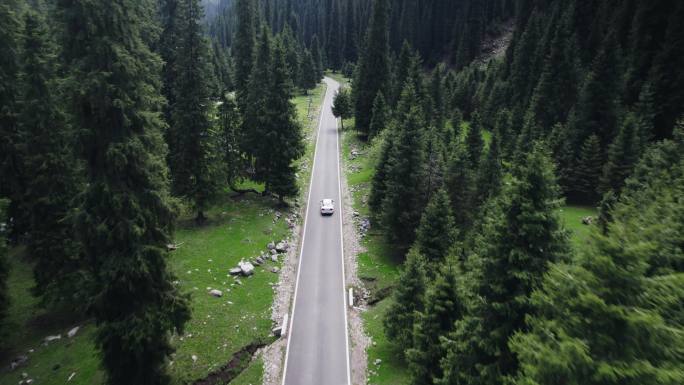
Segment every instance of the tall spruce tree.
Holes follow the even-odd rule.
[[[619,192],[634,166],[639,158],[641,151],[639,147],[640,140],[638,139],[637,124],[633,115],[629,114],[622,125],[620,131],[608,150],[608,159],[604,166],[603,173],[600,183],[600,191],[604,193],[610,190]]]
[[[453,213],[456,225],[459,230],[459,237],[463,237],[472,223],[475,215],[476,201],[477,175],[470,162],[465,147],[462,143],[458,143],[454,149],[449,161],[445,185],[449,194]]]
[[[389,122],[390,115],[386,101],[382,91],[379,91],[374,101],[373,105],[372,116],[369,128],[369,138],[373,138],[382,132],[387,126]]]
[[[333,71],[341,70],[343,61],[343,48],[344,31],[342,21],[342,15],[340,1],[338,0],[333,0],[331,6],[330,17],[327,34],[328,40],[326,46],[326,50],[328,57],[328,64]]]
[[[373,103],[379,91],[386,89],[389,85],[389,79],[390,67],[389,63],[388,10],[389,6],[387,0],[374,0],[372,14],[366,37],[365,47],[359,61],[358,68],[354,82],[355,108],[355,123],[357,128],[361,133],[368,134],[372,116]]]
[[[413,242],[415,238],[415,231],[419,224],[421,215],[426,204],[423,185],[425,157],[424,148],[424,136],[425,124],[422,111],[414,104],[415,96],[415,91],[411,83],[407,81],[407,86],[398,107],[396,126],[392,133],[394,137],[392,141],[393,145],[389,154],[387,173],[385,180],[385,194],[382,204],[382,223],[387,229],[388,239],[400,248],[408,248]]]
[[[387,188],[386,181],[390,164],[390,154],[394,145],[393,140],[393,132],[384,136],[382,142],[378,161],[374,168],[374,173],[371,182],[371,189],[368,203],[371,213],[376,220],[381,220],[382,208],[382,203],[385,197]],[[389,130],[394,130],[392,126]]]
[[[525,330],[525,317],[533,312],[531,297],[532,291],[538,288],[550,263],[564,259],[568,248],[567,235],[563,229],[558,214],[558,190],[550,158],[540,145],[536,145],[516,171],[512,182],[501,195],[501,199],[484,224],[479,250],[471,256],[468,263],[474,271],[475,278],[469,289],[468,314],[459,322],[446,344],[448,353],[442,364],[444,372],[442,383],[490,384],[497,383],[507,376],[514,375],[518,367],[517,358],[508,348],[508,339],[518,331]]]
[[[161,117],[162,101],[160,86],[161,61],[145,44],[141,30],[149,22],[148,1],[115,0],[97,3],[83,0],[59,0],[59,5],[64,16],[65,34],[65,57],[70,70],[69,85],[75,123],[81,128],[81,140],[88,184],[81,198],[82,204],[77,217],[77,225],[88,270],[93,276],[89,311],[96,323],[95,342],[102,355],[102,365],[106,372],[106,383],[114,385],[166,384],[170,381],[166,372],[168,356],[173,352],[169,337],[172,332],[181,332],[190,315],[188,300],[173,284],[175,278],[166,265],[166,246],[169,242],[175,216],[170,206],[164,159],[166,149],[161,133],[164,127]]]
[[[477,196],[479,203],[483,203],[488,199],[497,196],[500,191],[502,186],[503,170],[501,159],[499,140],[497,136],[492,136],[486,156],[482,160],[479,169],[477,184]]]
[[[416,235],[416,241],[414,246],[419,253],[424,256],[431,266],[439,266],[441,262],[445,261],[449,251],[455,240],[455,224],[451,209],[448,195],[444,189],[439,189],[433,195],[422,216]],[[428,269],[428,274],[432,271]]]
[[[179,55],[176,60],[177,76],[173,84],[174,102],[169,131],[170,141],[169,163],[171,170],[174,193],[190,201],[196,213],[196,221],[201,224],[205,221],[205,211],[218,190],[216,137],[212,129],[209,114],[209,110],[212,104],[210,86],[211,76],[208,46],[202,30],[203,10],[199,0],[179,0],[177,13],[179,17],[177,51]]]
[[[463,310],[457,282],[458,269],[456,264],[452,262],[441,268],[434,281],[428,287],[425,297],[425,303],[423,311],[418,313],[417,318],[414,322],[412,347],[406,351],[406,355],[410,377],[410,385],[433,385],[442,375],[440,360],[445,354],[443,345],[440,343],[440,339],[445,336],[453,329],[455,321],[461,318]]]
[[[267,175],[265,160],[269,155],[271,149],[265,145],[264,136],[269,130],[268,128],[271,123],[268,119],[269,95],[272,85],[272,67],[273,58],[271,37],[268,28],[264,26],[260,34],[256,50],[255,63],[249,78],[249,84],[245,107],[241,111],[243,115],[241,142],[241,149],[246,154],[253,165],[253,178],[258,181],[264,182]]]
[[[0,106],[0,156],[0,180],[4,181],[0,185],[0,195],[9,198],[8,217],[12,218],[12,230],[14,235],[22,234],[27,230],[25,216],[23,215],[22,198],[25,191],[25,178],[22,163],[21,144],[17,124],[18,104],[17,97],[18,93],[19,53],[21,22],[19,16],[21,4],[15,0],[7,0],[0,3],[0,53]]]
[[[408,349],[413,346],[413,332],[419,312],[424,310],[424,299],[426,288],[425,262],[422,256],[413,250],[408,254],[398,281],[402,283],[394,289],[392,296],[392,302],[387,311],[383,320],[384,331],[389,338],[399,349],[402,354]]]
[[[613,217],[604,235],[594,235],[578,257],[570,263],[560,263],[551,268],[543,283],[533,296],[533,305],[540,310],[528,320],[528,329],[515,335],[510,344],[520,360],[520,370],[515,379],[516,384],[549,384],[561,379],[567,383],[596,384],[677,384],[684,380],[684,371],[679,350],[684,342],[684,317],[681,306],[684,300],[682,249],[672,245],[681,243],[681,230],[684,225],[684,208],[681,197],[684,192],[684,164],[680,158],[684,142],[665,141],[647,153],[640,164],[637,178],[633,178],[611,211]]]
[[[312,58],[314,62],[317,75],[317,79],[321,79],[324,73],[325,67],[323,63],[323,56],[322,56],[320,43],[317,34],[312,37],[310,48],[311,47]]]
[[[353,109],[351,97],[350,92],[345,88],[340,88],[337,92],[334,98],[333,103],[332,110],[333,114],[336,118],[340,118],[341,129],[344,130],[344,120],[351,118],[353,113]]]
[[[71,221],[67,219],[74,207],[74,197],[81,191],[82,185],[79,176],[81,170],[73,152],[74,138],[71,128],[67,124],[67,119],[58,86],[55,43],[51,39],[44,20],[37,12],[29,11],[24,20],[25,27],[22,54],[21,82],[22,86],[19,125],[26,156],[24,162],[26,173],[32,177],[27,182],[24,203],[31,229],[27,241],[27,250],[34,262],[35,294],[43,299],[46,304],[65,303],[76,307],[84,303],[81,271],[82,263],[79,257],[78,245]]]
[[[302,60],[300,68],[300,72],[298,77],[299,87],[303,89],[308,96],[308,90],[315,88],[319,81],[320,81],[314,61],[310,51],[306,48],[302,56]]]
[[[222,155],[223,166],[223,174],[226,182],[231,188],[235,189],[238,181],[243,177],[243,173],[246,166],[243,155],[240,149],[240,126],[241,122],[237,105],[233,96],[224,92],[218,112],[219,116],[218,125],[218,135],[219,139],[217,151]]]
[[[472,117],[464,142],[468,156],[468,160],[474,169],[478,167],[484,150],[484,140],[482,134],[482,122],[479,113],[475,112]]]
[[[577,192],[577,199],[582,202],[592,204],[596,203],[599,197],[599,184],[602,174],[602,155],[599,138],[595,135],[590,135],[582,145],[577,165],[575,168],[574,185]]]
[[[296,176],[296,166],[294,162],[304,154],[305,148],[301,128],[297,120],[295,108],[291,101],[293,85],[289,75],[285,55],[284,47],[280,43],[275,45],[273,65],[271,70],[273,78],[270,87],[266,91],[269,96],[267,114],[268,123],[263,140],[265,147],[269,149],[265,157],[258,159],[264,168],[263,173],[266,190],[276,194],[283,205],[285,197],[291,197],[296,195],[298,191]]]
[[[247,99],[250,78],[255,61],[256,43],[256,28],[257,24],[254,6],[254,0],[236,0],[235,4],[237,23],[233,52],[235,63],[235,85],[237,93],[238,104],[243,114],[248,104]]]

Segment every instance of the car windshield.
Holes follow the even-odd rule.
[[[332,200],[328,199],[324,199],[322,202],[322,205],[327,206],[331,206],[332,204]]]

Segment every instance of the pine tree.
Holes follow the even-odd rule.
[[[409,72],[412,65],[413,51],[408,41],[404,41],[400,51],[399,56],[395,65],[394,82],[392,86],[391,105],[396,106],[400,98],[405,85],[406,80],[409,78]]]
[[[245,108],[241,111],[243,115],[241,151],[247,155],[254,167],[253,179],[264,182],[268,176],[268,172],[265,159],[269,157],[272,149],[265,145],[264,138],[265,134],[269,132],[272,123],[268,119],[269,97],[268,92],[272,87],[272,72],[273,62],[272,43],[268,29],[264,26],[260,34],[257,46],[254,66],[250,76]]]
[[[475,112],[472,117],[464,142],[468,156],[468,160],[474,169],[479,166],[484,148],[484,140],[482,136],[482,124],[479,113]]]
[[[451,131],[448,139],[446,143],[454,144],[461,141],[462,134],[462,130],[463,116],[461,110],[457,108],[452,112],[451,119]]]
[[[635,178],[612,209],[613,221],[609,223],[606,234],[593,236],[580,255],[570,263],[558,264],[551,268],[541,287],[533,295],[533,305],[540,310],[528,320],[529,328],[512,337],[510,346],[520,359],[520,369],[514,383],[532,385],[553,383],[561,378],[568,383],[593,385],[618,384],[679,384],[684,378],[684,370],[678,348],[684,344],[684,317],[681,311],[684,295],[682,288],[682,249],[671,246],[681,242],[681,230],[684,226],[684,206],[680,197],[684,191],[684,164],[681,159],[682,141],[677,144],[667,140],[650,151],[638,167],[651,171],[652,165],[663,172],[650,172]]]
[[[252,68],[255,64],[256,40],[256,28],[257,24],[253,0],[236,0],[235,4],[237,24],[233,52],[235,60],[235,82],[238,104],[243,114],[248,104],[246,104],[249,87],[250,76],[252,72]]]
[[[358,37],[355,7],[353,1],[348,1],[345,14],[345,21],[343,59],[348,62],[356,62],[358,53]]]
[[[378,161],[374,168],[374,173],[371,182],[371,189],[368,204],[372,215],[378,220],[380,219],[382,207],[382,203],[385,197],[387,188],[386,181],[390,164],[390,154],[394,145],[393,139],[393,127],[387,130],[392,130],[389,134],[384,136]]]
[[[424,149],[425,157],[424,168],[423,172],[424,176],[424,201],[426,205],[431,200],[434,193],[439,189],[443,187],[447,172],[446,160],[448,156],[447,145],[444,141],[442,133],[433,127],[428,127],[424,134],[425,150]]]
[[[387,173],[385,180],[385,194],[382,204],[382,223],[387,229],[388,239],[400,248],[408,248],[413,242],[415,238],[415,231],[419,224],[421,215],[426,204],[423,186],[425,157],[423,138],[423,132],[425,125],[422,112],[413,102],[415,98],[415,89],[408,83],[398,107],[398,117],[394,133],[393,146],[389,154]]]
[[[243,155],[240,150],[240,117],[234,97],[228,94],[224,93],[219,108],[218,132],[219,140],[218,150],[222,155],[224,177],[226,182],[231,188],[235,188],[235,184],[241,179],[243,171],[246,167]]]
[[[567,236],[561,225],[558,213],[558,191],[551,161],[545,150],[537,144],[515,172],[513,181],[502,194],[497,206],[484,224],[480,249],[467,262],[475,269],[473,281],[469,288],[473,300],[469,301],[467,316],[457,323],[456,329],[447,342],[448,354],[442,362],[444,373],[442,383],[495,384],[506,376],[514,375],[517,369],[517,359],[508,346],[508,340],[516,331],[524,330],[526,316],[534,313],[530,301],[532,291],[539,287],[549,264],[564,259],[568,248]]]
[[[444,189],[439,189],[432,197],[423,214],[416,235],[416,241],[414,246],[421,255],[425,256],[426,260],[432,264],[438,266],[441,262],[445,261],[449,251],[455,240],[455,224],[451,209],[448,195]]]
[[[299,45],[289,24],[286,24],[282,32],[278,36],[280,42],[284,50],[285,58],[290,77],[290,78],[294,84],[299,84],[299,76],[301,72],[301,68],[302,59],[300,56],[300,50]]]
[[[390,115],[386,101],[382,91],[379,91],[374,101],[373,106],[371,122],[369,128],[369,138],[372,138],[378,135],[387,127],[390,117]]]
[[[333,114],[336,118],[340,118],[341,129],[344,130],[344,120],[352,117],[353,112],[352,107],[353,109],[352,102],[350,92],[345,88],[340,88],[334,97],[332,109]]]
[[[271,71],[273,78],[271,86],[266,91],[269,96],[267,114],[268,125],[263,140],[264,148],[269,150],[262,158],[257,160],[257,165],[261,161],[266,189],[278,196],[280,202],[284,205],[284,198],[295,196],[298,191],[296,176],[296,166],[294,162],[304,154],[305,149],[303,136],[296,115],[296,110],[291,101],[292,95],[292,83],[288,72],[284,47],[280,44],[275,44],[273,65]]]
[[[596,203],[598,199],[598,188],[602,173],[602,156],[599,138],[595,135],[591,135],[585,141],[582,146],[577,164],[575,168],[574,185],[579,196],[578,199],[585,203]]]
[[[22,205],[22,197],[25,192],[25,179],[22,162],[21,145],[17,124],[18,104],[17,97],[18,93],[19,51],[19,44],[21,24],[18,15],[21,9],[20,3],[15,0],[7,0],[0,4],[0,50],[0,102],[0,152],[0,197],[9,198],[8,217],[13,218],[12,229],[13,234],[23,234],[27,229],[27,223]]]
[[[600,183],[600,191],[604,193],[610,190],[619,192],[624,184],[625,179],[629,176],[641,153],[635,118],[632,114],[629,114],[623,124],[618,135],[608,149],[608,158],[603,170],[603,174]]]
[[[202,31],[203,10],[198,0],[180,0],[178,4],[179,28],[178,57],[176,61],[178,74],[172,87],[175,95],[169,134],[172,139],[170,143],[169,162],[171,169],[174,193],[192,202],[196,215],[196,221],[201,224],[205,221],[205,211],[219,189],[216,165],[217,156],[216,139],[209,120],[209,109],[211,105],[210,90],[211,73],[208,60],[208,47]]]
[[[476,191],[476,173],[471,164],[464,145],[459,143],[454,149],[449,162],[447,175],[445,183],[447,189],[450,197],[451,205],[456,225],[459,230],[459,235],[462,236],[467,232],[473,221],[475,213]]]
[[[431,122],[433,126],[440,130],[445,126],[446,118],[446,106],[445,102],[443,74],[445,70],[443,65],[438,65],[433,71],[430,81],[430,104],[431,108],[426,112],[430,114]]]
[[[95,342],[101,353],[108,385],[166,384],[170,381],[166,373],[168,358],[173,351],[169,337],[172,332],[181,332],[190,315],[188,300],[173,284],[175,278],[166,266],[166,246],[169,242],[175,216],[169,204],[164,159],[166,150],[161,133],[164,126],[161,116],[162,99],[160,89],[161,60],[144,43],[141,29],[150,23],[147,2],[116,0],[96,3],[80,0],[63,0],[58,3],[65,18],[65,56],[70,73],[69,84],[75,124],[82,129],[81,141],[88,182],[77,218],[77,232],[81,239],[87,268],[93,276],[89,309],[96,322]]]
[[[499,137],[493,136],[488,149],[486,157],[482,159],[477,182],[477,195],[479,203],[483,203],[488,199],[497,196],[501,190],[503,174],[499,145]]]
[[[383,320],[384,331],[387,336],[399,349],[402,353],[413,346],[413,332],[417,319],[417,312],[423,311],[424,305],[424,297],[426,289],[426,284],[425,263],[423,257],[415,251],[410,251],[404,263],[403,269],[397,282],[402,282],[394,290],[392,296],[392,301],[387,311]]]
[[[440,365],[440,360],[445,354],[443,347],[440,342],[440,338],[447,335],[452,329],[455,321],[461,318],[463,310],[457,283],[457,267],[453,262],[441,268],[435,279],[428,287],[425,297],[424,310],[419,313],[414,323],[412,348],[407,350],[406,354],[410,376],[410,385],[431,385],[443,375]]]
[[[300,68],[300,73],[298,77],[299,81],[299,85],[305,92],[308,96],[308,90],[315,88],[320,80],[318,76],[314,61],[312,56],[309,50],[305,48],[302,58],[302,62]]]
[[[607,234],[609,224],[612,222],[612,211],[614,207],[617,202],[617,198],[616,194],[612,191],[607,191],[603,196],[599,205],[598,212],[597,224],[603,235]]]
[[[50,36],[44,19],[33,11],[28,11],[24,21],[25,28],[22,55],[22,102],[18,120],[26,157],[24,161],[26,173],[32,177],[27,182],[24,202],[31,230],[27,242],[27,251],[34,261],[35,294],[43,299],[46,304],[62,302],[77,306],[84,303],[81,274],[82,261],[78,258],[79,252],[72,224],[67,218],[74,207],[73,197],[82,189],[79,176],[80,167],[73,153],[73,135],[64,112],[56,76],[56,47]]]
[[[379,91],[386,89],[389,84],[390,67],[389,63],[388,22],[388,0],[375,0],[373,4],[373,10],[367,33],[364,51],[359,61],[356,77],[354,81],[355,109],[355,123],[357,128],[361,133],[368,134],[372,116],[373,103]]]
[[[328,57],[328,63],[333,72],[341,69],[343,60],[343,33],[344,33],[342,21],[341,8],[339,0],[333,0],[332,2],[330,14],[330,22],[328,25],[328,31],[327,35],[328,39],[326,46],[326,50]]]
[[[322,79],[323,75],[325,69],[322,56],[320,44],[317,35],[313,35],[311,43],[311,50],[312,56],[315,66],[317,75],[317,79]]]

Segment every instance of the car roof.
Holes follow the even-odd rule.
[[[322,202],[324,204],[332,204],[333,202],[333,200],[331,199],[325,198],[327,199],[323,199]]]

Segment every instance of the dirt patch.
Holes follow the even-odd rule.
[[[357,256],[366,251],[360,242],[359,226],[355,223],[355,219],[353,215],[352,196],[346,179],[346,167],[343,156],[341,162],[342,195],[343,207],[343,231],[346,287],[354,287],[355,306],[348,312],[348,324],[350,340],[350,347],[351,383],[357,385],[367,384],[367,355],[366,350],[370,343],[370,339],[363,330],[363,322],[361,315],[364,309],[363,300],[366,296],[363,280],[359,278],[357,267]]]
[[[230,361],[219,369],[211,373],[205,378],[195,381],[192,385],[211,385],[228,384],[248,367],[249,364],[257,350],[266,344],[262,342],[255,342],[244,347],[234,354]]]

